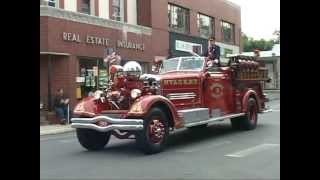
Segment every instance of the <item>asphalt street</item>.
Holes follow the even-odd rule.
[[[135,140],[120,140],[113,137],[103,151],[90,152],[81,147],[74,132],[56,135],[40,136],[40,175],[41,179],[151,179],[280,179],[280,100],[275,100],[268,103],[274,111],[263,114],[259,114],[258,126],[255,130],[247,131],[236,131],[232,129],[229,120],[214,123],[200,132],[195,132],[185,129],[177,131],[171,134],[168,146],[164,152],[152,155],[145,155],[135,148]]]

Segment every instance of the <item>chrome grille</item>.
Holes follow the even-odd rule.
[[[167,98],[171,100],[175,100],[186,99],[192,99],[196,97],[196,94],[193,92],[189,92],[187,93],[173,93],[167,94]]]

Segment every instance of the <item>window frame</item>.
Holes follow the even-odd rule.
[[[170,3],[168,3],[168,25],[169,31],[172,31],[185,34],[190,34],[190,9],[174,4]],[[173,27],[171,20],[172,22],[172,12],[174,12],[173,8],[178,8],[183,10],[184,12],[182,17],[184,17],[184,23],[183,21],[184,27],[182,31],[182,28],[179,28]],[[177,21],[177,27],[179,24],[179,15],[177,12]]]
[[[80,12],[84,14],[91,15],[92,11],[91,13],[91,0],[85,0],[88,1],[88,12],[83,11],[84,8],[83,7],[84,3],[85,5],[84,0],[81,0],[80,11]]]
[[[59,8],[59,0],[48,0],[48,6],[52,7]],[[54,6],[49,5],[50,3],[54,3]]]
[[[207,15],[203,13],[198,12],[197,15],[197,24],[199,35],[202,38],[206,38],[206,39],[213,36],[214,38],[216,34],[215,31],[215,18],[211,16]],[[209,18],[210,20],[211,34],[210,31],[208,37],[203,36],[201,35],[200,20],[200,16],[204,16]]]
[[[221,20],[220,26],[221,24],[221,30],[222,38],[223,42],[230,44],[235,44],[235,24],[232,23],[224,20]],[[225,37],[224,28],[223,24],[226,23],[230,25],[231,29],[231,36],[230,41],[226,41]]]
[[[121,11],[125,9],[121,6],[124,6],[124,2],[121,0],[115,0],[119,2],[119,4],[117,7],[114,3],[114,0],[110,0],[112,1],[111,4],[111,19],[117,21],[123,22],[124,20],[124,13]],[[115,16],[114,13],[115,8],[117,8],[119,11],[118,10],[119,16]],[[117,19],[118,18],[120,19]]]

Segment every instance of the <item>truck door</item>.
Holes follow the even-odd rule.
[[[204,85],[204,103],[209,109],[214,117],[219,116],[221,116],[232,113],[234,111],[233,96],[233,91],[231,79],[231,74],[229,73],[226,67],[223,71],[221,70],[209,71],[210,76],[205,80]]]

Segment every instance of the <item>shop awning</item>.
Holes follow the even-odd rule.
[[[70,54],[69,53],[65,53],[53,52],[40,52],[40,55],[55,55],[66,56],[70,56]]]

